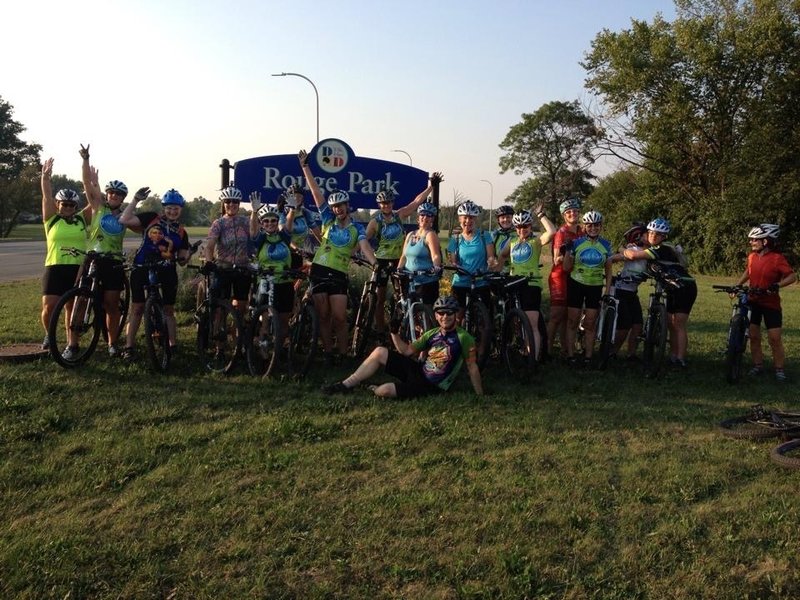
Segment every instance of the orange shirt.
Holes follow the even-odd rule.
[[[760,288],[767,289],[770,285],[778,282],[793,272],[785,257],[780,252],[768,251],[762,255],[756,252],[749,253],[747,261],[747,270],[750,286]],[[750,296],[748,301],[761,307],[769,309],[781,309],[780,298],[778,294],[765,294],[767,295]]]

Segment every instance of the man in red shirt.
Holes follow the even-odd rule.
[[[761,322],[763,317],[768,340],[772,353],[776,379],[781,382],[786,380],[784,369],[785,353],[781,337],[782,327],[782,312],[778,289],[794,283],[797,277],[785,258],[776,248],[779,234],[779,225],[764,223],[751,229],[748,236],[752,252],[748,256],[746,270],[737,284],[742,285],[749,280],[751,287],[770,291],[766,294],[751,294],[748,299],[751,306],[751,322],[749,332],[752,358],[754,365],[750,372],[751,376],[763,374],[763,353],[761,341]]]

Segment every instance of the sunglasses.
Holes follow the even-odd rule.
[[[225,204],[240,204],[240,201],[236,200],[227,199],[222,202]]]
[[[111,195],[124,197],[126,194],[123,192],[119,190],[108,190],[107,193]]]
[[[530,229],[531,227],[532,226],[527,224],[525,225],[518,225],[517,224],[516,229]]]
[[[59,203],[62,207],[69,208],[76,208],[77,204],[75,202],[63,201]]]
[[[443,315],[451,316],[455,314],[455,311],[449,310],[439,310],[435,311],[435,314],[438,315],[445,316]]]
[[[278,219],[272,218],[269,218],[265,219],[261,219],[261,222],[265,224],[276,224],[278,223]]]

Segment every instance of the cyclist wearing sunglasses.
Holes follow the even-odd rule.
[[[251,280],[249,274],[244,270],[229,271],[233,267],[246,267],[249,263],[249,254],[251,242],[251,218],[239,214],[242,192],[236,187],[230,186],[223,189],[219,197],[221,204],[221,216],[212,223],[205,248],[206,261],[202,267],[205,273],[222,269],[215,273],[212,279],[219,298],[226,299],[233,297],[233,305],[242,315],[247,308]]]
[[[45,331],[45,337],[42,346],[44,350],[48,347],[47,332],[51,314],[60,297],[74,285],[80,266],[83,261],[83,256],[65,255],[61,250],[66,247],[74,247],[84,250],[87,242],[87,221],[78,210],[79,194],[72,189],[60,189],[54,197],[51,183],[53,159],[49,157],[43,164],[41,175],[42,215],[45,229],[47,249],[43,281],[41,322]],[[91,210],[86,213],[91,218]]]
[[[397,352],[382,346],[377,347],[351,375],[342,381],[322,387],[322,391],[327,394],[338,393],[348,393],[381,370],[399,380],[370,387],[376,396],[391,398],[407,398],[438,394],[448,390],[465,364],[474,390],[477,395],[483,395],[482,379],[477,364],[474,338],[456,324],[456,315],[459,309],[457,298],[450,296],[441,296],[433,304],[438,326],[426,332],[417,340],[409,344],[403,341],[398,333],[400,324],[393,321],[390,325],[391,338]],[[419,356],[425,357],[421,362],[415,359]]]
[[[547,326],[548,354],[553,357],[553,346],[556,336],[560,341],[562,357],[566,357],[567,319],[567,289],[569,274],[563,268],[564,253],[560,249],[582,235],[582,230],[580,226],[581,212],[581,201],[576,198],[568,198],[558,206],[565,223],[557,230],[553,240],[552,251],[553,264],[548,280],[550,299],[550,314]]]

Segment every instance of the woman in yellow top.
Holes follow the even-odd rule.
[[[69,247],[85,250],[87,241],[87,224],[91,219],[91,210],[88,206],[83,215],[78,212],[78,193],[70,189],[60,189],[54,197],[51,182],[53,159],[48,157],[43,166],[41,174],[42,212],[47,248],[43,281],[41,322],[45,331],[45,337],[42,346],[44,350],[49,346],[46,334],[51,314],[60,297],[74,286],[84,256],[64,254],[63,249]],[[69,331],[67,331],[68,343],[65,353],[69,353],[73,344]],[[65,314],[68,320],[71,307],[69,305]]]

